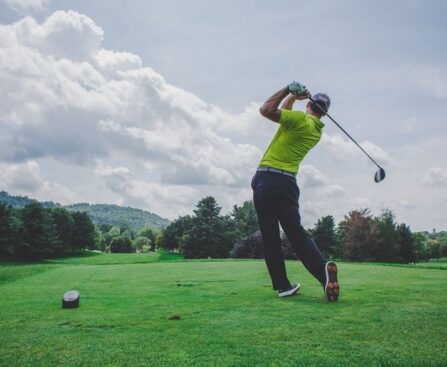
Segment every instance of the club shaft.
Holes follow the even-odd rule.
[[[336,126],[346,134],[357,146],[378,168],[382,168],[361,146],[357,143],[355,139],[351,137],[351,135],[326,112],[324,110],[324,109],[311,98],[310,99],[314,105],[317,105],[317,107],[324,111],[327,117],[329,117]]]

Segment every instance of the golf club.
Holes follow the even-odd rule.
[[[378,168],[378,169],[375,174],[374,177],[375,182],[377,183],[381,181],[385,178],[385,171],[367,152],[357,143],[355,139],[351,137],[349,133],[328,114],[321,105],[316,102],[312,97],[309,97],[310,101],[322,111],[324,112],[324,114],[332,120],[338,128],[340,128],[358,147]]]

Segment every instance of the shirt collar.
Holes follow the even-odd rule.
[[[321,120],[314,116],[310,115],[308,115],[316,124],[319,128],[323,128],[325,125]]]

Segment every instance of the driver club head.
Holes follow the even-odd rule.
[[[385,171],[382,167],[378,167],[380,168],[376,171],[374,178],[375,182],[378,183],[382,181],[385,177],[386,176]]]

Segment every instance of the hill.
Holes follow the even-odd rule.
[[[169,224],[170,221],[161,217],[156,214],[139,209],[128,207],[124,207],[116,205],[79,203],[65,206],[66,209],[70,211],[78,211],[87,212],[91,219],[96,224],[108,224],[118,226],[127,223],[136,231],[145,227],[151,227],[157,229],[161,229]]]
[[[40,202],[45,208],[63,207],[70,211],[85,211],[96,225],[104,224],[108,224],[116,226],[127,224],[134,230],[139,230],[145,227],[151,227],[155,229],[160,229],[166,226],[170,223],[167,219],[161,217],[153,213],[139,209],[128,207],[124,207],[116,205],[79,203],[64,206],[50,201]],[[15,208],[22,208],[33,202],[38,202],[37,200],[23,196],[16,196],[10,195],[4,191],[0,191],[0,202]]]
[[[6,192],[4,191],[0,191],[0,203],[3,203],[10,206],[14,208],[22,208],[29,204],[33,202],[39,202],[38,200],[33,199],[29,198],[26,196],[16,196],[10,195]],[[61,205],[53,202],[51,201],[44,201],[39,203],[43,204],[42,205],[47,208],[60,207]]]

